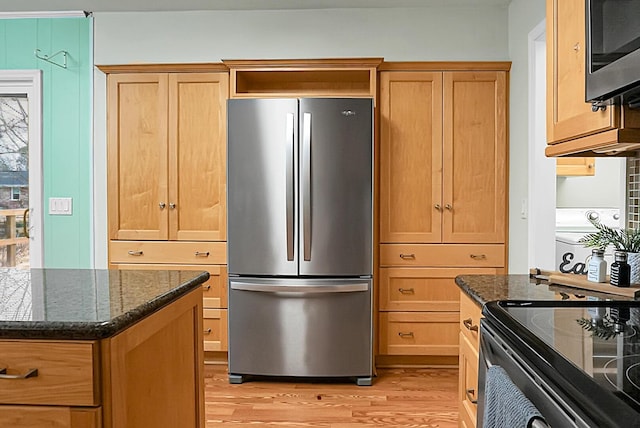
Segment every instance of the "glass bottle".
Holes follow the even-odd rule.
[[[606,262],[604,259],[604,249],[592,249],[592,256],[590,262],[589,260],[587,279],[593,282],[606,282]]]
[[[630,266],[627,262],[627,253],[623,251],[616,251],[614,255],[614,262],[611,266],[610,283],[615,286],[622,287],[628,287],[630,284]]]

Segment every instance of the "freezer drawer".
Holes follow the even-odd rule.
[[[229,365],[230,379],[243,375],[330,377],[353,377],[372,378],[372,279],[321,280],[303,279],[246,279],[232,278],[229,282]]]

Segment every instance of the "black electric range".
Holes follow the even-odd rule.
[[[505,301],[488,303],[483,309],[484,323],[488,332],[493,331],[516,356],[522,370],[531,374],[530,378],[548,392],[546,401],[554,401],[560,409],[564,408],[568,417],[566,426],[609,427],[640,427],[640,302],[599,300],[595,299],[584,301]],[[523,384],[521,388],[526,392],[531,387]],[[539,402],[539,406],[546,407],[545,403]]]

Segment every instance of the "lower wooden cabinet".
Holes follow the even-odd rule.
[[[0,340],[0,367],[6,368],[8,375],[24,375],[33,369],[38,369],[31,377],[14,379],[0,378],[0,427],[23,428],[146,428],[205,427],[202,332],[200,320],[202,316],[202,294],[200,290],[194,290],[110,338],[99,340],[66,340],[6,339]]]
[[[394,266],[380,268],[379,279],[379,313],[378,352],[381,357],[378,361],[389,362],[391,356],[398,360],[398,364],[406,364],[408,360],[402,361],[401,357],[429,357],[434,359],[418,361],[414,359],[412,363],[421,364],[456,364],[459,355],[460,315],[461,306],[459,289],[455,282],[455,276],[466,274],[497,274],[498,268],[439,268]],[[446,356],[449,360],[440,358]]]
[[[109,242],[110,260],[109,268],[122,269],[165,270],[174,271],[207,271],[211,276],[203,285],[203,314],[202,323],[205,357],[208,362],[226,362],[228,347],[227,332],[228,328],[227,321],[228,300],[227,289],[226,242],[194,241],[121,241],[113,240]]]
[[[459,422],[461,427],[476,428],[477,410],[478,378],[479,348],[479,324],[481,316],[481,308],[468,296],[464,292],[460,292],[460,301],[459,336],[460,349],[459,358],[459,388],[458,392],[459,404]]]
[[[53,406],[16,406],[0,405],[0,427],[23,428],[40,428],[44,427],[67,428],[102,428],[101,422],[102,418],[101,408],[80,408]]]

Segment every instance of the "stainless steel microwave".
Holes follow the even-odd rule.
[[[586,102],[595,102],[594,106],[610,103],[619,103],[628,104],[632,107],[640,108],[640,0],[586,0]]]

